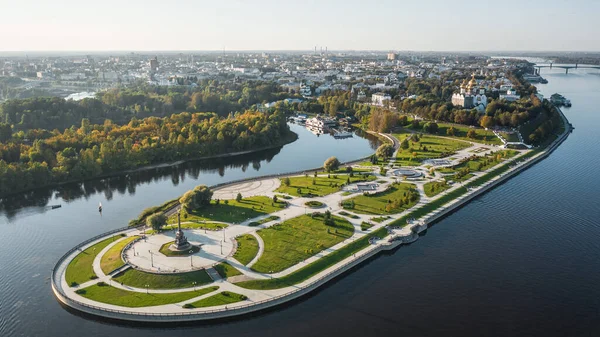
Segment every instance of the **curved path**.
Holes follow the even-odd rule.
[[[260,258],[263,254],[265,245],[263,239],[256,233],[258,232],[252,232],[248,234],[252,235],[256,240],[257,240],[259,249],[256,255],[247,265],[248,268],[251,268]]]

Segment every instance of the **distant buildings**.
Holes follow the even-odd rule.
[[[159,64],[157,58],[158,57],[154,57],[154,58],[150,60],[150,68],[151,72],[156,72],[158,69]]]
[[[393,53],[388,53],[387,56],[387,60],[392,61],[396,60],[397,58],[397,54]]]
[[[385,101],[389,101],[388,102],[391,100],[391,96],[388,94],[380,92],[376,93],[374,93],[371,98],[371,101],[373,105],[379,106],[383,106],[385,105]]]
[[[488,103],[484,88],[478,88],[477,82],[475,79],[474,74],[471,79],[468,83],[464,80],[460,87],[460,92],[452,95],[452,103],[453,105],[462,107],[466,109],[470,109],[475,108],[481,112],[483,112]]]
[[[500,99],[504,99],[510,102],[516,101],[516,100],[520,99],[520,95],[517,94],[515,90],[511,88],[506,91],[506,94],[500,94],[499,97]]]

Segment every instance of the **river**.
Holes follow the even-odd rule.
[[[300,139],[253,162],[246,159],[226,167],[214,162],[210,168],[192,163],[173,168],[148,172],[128,177],[89,183],[84,186],[50,190],[4,202],[0,221],[3,243],[0,247],[0,336],[126,336],[137,337],[173,335],[184,336],[358,336],[583,336],[600,335],[600,261],[597,257],[600,247],[600,180],[594,174],[600,163],[600,140],[597,129],[600,124],[600,76],[598,71],[575,70],[567,75],[560,71],[543,69],[542,74],[550,83],[537,85],[544,95],[560,92],[572,101],[574,107],[563,110],[576,130],[551,156],[439,222],[414,244],[377,257],[305,299],[269,312],[225,323],[201,324],[177,328],[136,327],[80,317],[61,308],[51,293],[48,277],[55,262],[69,248],[91,236],[124,225],[142,209],[175,197],[199,183],[212,184],[240,178],[319,166],[330,154],[346,160],[368,154],[375,144],[358,138],[341,141],[322,136],[318,138],[300,129]],[[63,208],[43,212],[35,205],[61,203]],[[95,210],[100,200],[106,210],[101,218]]]

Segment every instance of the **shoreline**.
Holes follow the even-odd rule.
[[[475,198],[489,191],[548,156],[567,138],[572,129],[562,111],[558,109],[564,124],[564,131],[544,149],[522,160],[523,154],[516,157],[510,162],[495,167],[494,170],[501,168],[519,161],[516,165],[510,166],[504,171],[495,175],[480,185],[443,204],[411,223],[398,229],[387,227],[389,234],[385,236],[386,242],[371,245],[356,252],[354,257],[350,256],[315,274],[304,281],[293,286],[294,290],[284,294],[265,301],[235,308],[210,310],[202,312],[184,312],[175,314],[145,313],[136,313],[132,311],[106,309],[85,304],[67,297],[55,283],[57,269],[66,268],[64,262],[66,258],[77,252],[77,249],[90,244],[108,235],[120,232],[134,230],[131,226],[97,236],[75,247],[61,258],[53,270],[51,280],[53,292],[59,301],[72,308],[97,316],[124,321],[165,322],[199,321],[228,318],[265,310],[291,301],[312,292],[323,285],[382,252],[392,250],[402,245],[411,243],[419,239],[419,234],[441,219],[465,205]],[[219,187],[239,183],[230,182]],[[289,173],[280,176],[290,175]]]
[[[118,172],[103,174],[98,176],[61,182],[56,182],[23,190],[0,196],[0,199],[8,198],[15,195],[23,193],[29,193],[38,189],[53,188],[69,184],[78,183],[94,180],[99,180],[141,172],[154,169],[167,168],[179,165],[188,162],[215,159],[234,157],[272,149],[284,146],[294,142],[298,139],[298,134],[290,130],[290,135],[284,139],[283,143],[262,148],[235,152],[230,152],[217,155],[191,158],[178,160],[173,162],[168,162],[157,164],[153,164]]]

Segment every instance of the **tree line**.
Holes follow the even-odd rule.
[[[128,124],[119,125],[108,119],[101,124],[94,124],[84,117],[79,127],[70,127],[63,132],[34,129],[29,133],[36,138],[29,139],[21,138],[16,134],[11,138],[0,143],[0,196],[54,183],[91,178],[153,164],[247,150],[282,144],[291,134],[282,113],[277,112],[269,113],[248,111],[221,117],[214,113],[181,113],[162,118],[152,117],[141,119],[133,118]],[[7,134],[6,123],[0,130],[5,130],[2,134]]]

